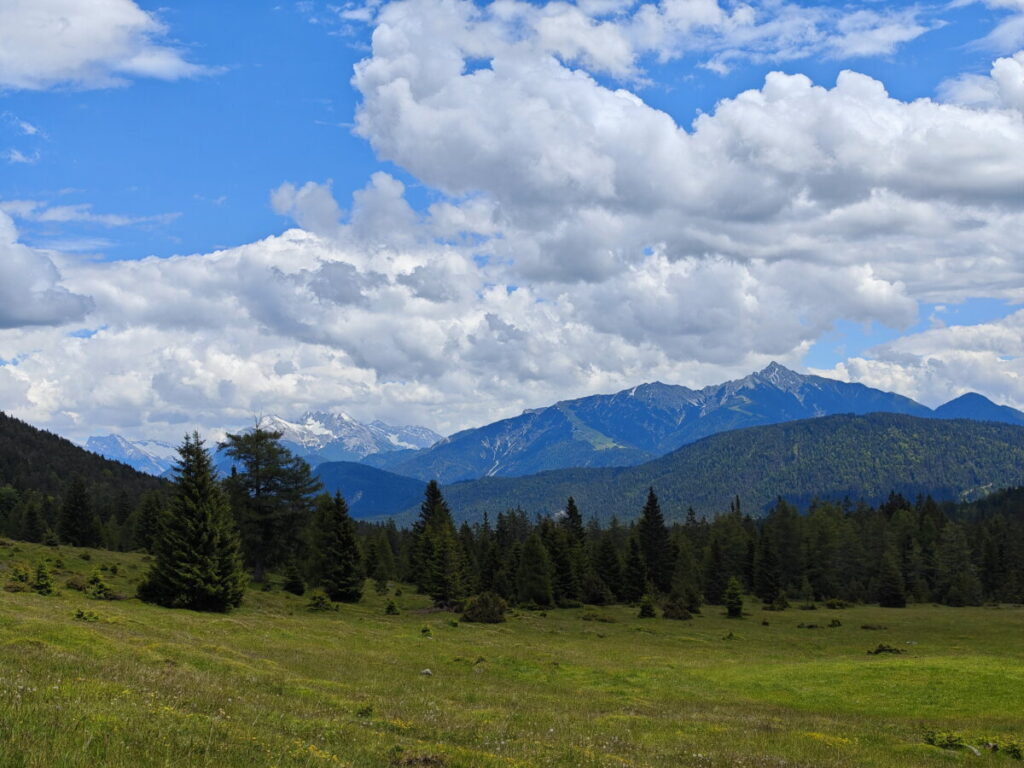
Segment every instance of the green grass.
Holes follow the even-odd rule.
[[[941,750],[923,743],[928,730],[956,731],[970,738],[1021,739],[1024,702],[1024,609],[1017,607],[958,609],[924,606],[892,611],[875,607],[775,613],[753,610],[744,620],[728,620],[712,607],[694,621],[640,620],[626,607],[523,613],[500,625],[451,624],[452,614],[431,612],[423,598],[407,591],[396,599],[401,615],[384,616],[385,599],[369,589],[363,603],[327,613],[308,613],[305,598],[252,590],[243,609],[223,616],[162,609],[132,601],[97,601],[64,587],[58,596],[0,592],[0,765],[56,768],[77,766],[467,766],[877,766],[1024,765],[1003,755]],[[139,555],[18,544],[0,547],[0,584],[6,583],[9,564],[61,558],[60,587],[73,571],[88,576],[97,566],[118,564],[118,575],[103,574],[114,589],[129,595],[147,566]],[[866,655],[881,642],[907,650],[903,655]],[[800,629],[800,622],[826,625],[835,617],[843,623],[839,628]],[[93,611],[100,619],[89,623],[73,618],[76,610]],[[861,624],[887,624],[887,630],[863,631]],[[612,622],[581,620],[595,612]]]

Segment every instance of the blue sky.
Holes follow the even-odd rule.
[[[240,421],[256,408],[340,407],[366,418],[414,419],[445,431],[558,399],[652,379],[708,384],[777,358],[797,367],[893,388],[933,404],[970,388],[1024,406],[1014,344],[1021,295],[1017,52],[1024,47],[1024,2],[854,3],[665,1],[479,5],[433,0],[363,6],[315,2],[177,3],[101,0],[68,23],[112,35],[106,50],[92,50],[84,34],[79,60],[48,60],[31,27],[58,19],[57,0],[0,0],[0,206],[14,231],[9,267],[53,282],[51,299],[0,323],[8,409],[75,435],[101,430],[167,433],[198,408],[203,428]],[[657,168],[646,181],[625,180],[638,126],[667,139],[664,118],[695,136],[689,146],[665,146],[681,169],[701,162],[725,172],[751,161],[766,189],[805,188],[820,223],[797,235],[768,197],[746,213],[742,181],[706,212],[700,198],[718,199],[713,179],[689,202],[658,198]],[[805,75],[818,89],[779,79],[778,103],[800,99],[822,113],[801,135],[820,142],[822,160],[789,160],[785,140],[758,125],[741,93],[766,94],[769,72]],[[85,406],[58,374],[93,359],[94,386],[141,387],[156,365],[186,383],[147,400],[127,390],[102,407]],[[191,295],[247,309],[224,326],[173,317],[183,298],[170,295],[187,279],[173,270],[204,270]],[[295,296],[235,295],[224,285],[307,280]],[[964,144],[978,147],[977,156],[952,162],[948,189],[940,173],[928,181],[931,164]],[[418,345],[429,338],[463,374],[441,373]],[[252,356],[227,363],[203,359],[213,340]],[[925,221],[958,220],[948,255]],[[850,157],[893,153],[886,165],[862,174]],[[138,369],[103,346],[144,345]],[[884,85],[888,101],[871,97],[867,79],[836,81],[850,69]],[[630,92],[643,109],[620,116],[614,93]],[[591,345],[602,361],[550,351]],[[667,304],[649,314],[640,305],[646,289]],[[520,100],[477,89],[478,74]],[[612,172],[614,191],[580,189]],[[310,238],[264,241],[298,225]],[[404,311],[414,318],[406,341],[393,320]],[[242,249],[219,274],[217,249]],[[446,55],[464,58],[463,72],[442,70]],[[597,116],[593,132],[566,104]],[[165,343],[173,363],[156,361],[154,347]],[[923,118],[914,100],[929,99],[935,109]],[[395,83],[411,83],[412,97],[396,97]]]

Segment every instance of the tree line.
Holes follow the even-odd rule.
[[[73,480],[59,505],[40,503],[38,495],[0,490],[0,513],[6,534],[27,540],[87,546],[109,545],[103,531],[119,530],[118,548],[147,550],[154,563],[139,596],[163,605],[225,611],[241,602],[247,580],[280,584],[297,594],[318,586],[331,601],[358,601],[368,578],[382,589],[391,581],[410,583],[440,606],[457,608],[475,594],[529,608],[638,602],[671,618],[686,618],[707,605],[729,605],[739,593],[753,594],[771,608],[820,601],[873,602],[895,607],[918,601],[971,606],[987,601],[1024,602],[1024,490],[1004,492],[972,506],[940,505],[926,495],[911,500],[895,493],[879,506],[847,502],[812,502],[805,515],[781,497],[762,518],[743,513],[739,498],[714,519],[699,518],[691,509],[683,521],[668,525],[653,488],[635,521],[599,523],[600,510],[581,510],[570,496],[559,514],[532,518],[520,508],[458,526],[437,482],[427,484],[417,520],[408,528],[352,520],[343,497],[324,494],[308,465],[280,445],[280,433],[258,428],[228,437],[222,447],[234,464],[230,474],[218,479],[210,453],[196,434],[184,439],[171,492],[148,493],[115,527],[95,514],[85,482]]]

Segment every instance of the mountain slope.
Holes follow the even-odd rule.
[[[327,462],[318,466],[314,473],[323,483],[325,491],[332,494],[340,492],[345,498],[353,517],[360,518],[388,516],[417,505],[424,495],[424,485],[422,481],[397,475],[359,463],[351,462]]]
[[[597,395],[558,403],[475,429],[462,431],[425,450],[414,453],[368,456],[364,462],[407,476],[453,482],[487,476],[520,476],[563,467],[607,467],[639,464],[710,435],[735,429],[840,413],[860,414],[883,411],[927,417],[932,410],[906,397],[857,384],[798,374],[774,362],[765,369],[738,380],[697,390],[654,382],[610,395]]]
[[[998,405],[982,395],[975,393],[967,393],[936,408],[933,415],[937,418],[950,419],[969,419],[979,421],[992,421],[1020,425],[1024,425],[1024,413],[1010,407]]]
[[[174,465],[177,458],[177,452],[174,446],[164,442],[152,440],[130,441],[120,435],[113,434],[105,436],[93,436],[88,438],[85,449],[111,460],[121,462],[141,472],[158,476],[168,473]]]
[[[757,514],[779,496],[804,505],[815,497],[878,501],[894,490],[910,496],[927,492],[940,499],[972,498],[998,488],[1024,484],[1024,428],[1010,425],[959,420],[924,419],[900,414],[837,415],[727,432],[704,439],[651,462],[632,467],[555,470],[521,478],[488,478],[446,486],[444,491],[457,519],[472,519],[520,506],[530,513],[552,513],[562,508],[567,497],[573,494],[585,516],[633,518],[640,512],[648,486],[654,486],[668,519],[680,519],[691,505],[700,515],[725,511],[738,493],[746,510]]]
[[[132,507],[143,494],[149,491],[168,487],[165,481],[143,474],[124,464],[106,459],[54,434],[40,429],[0,412],[0,486],[10,485],[20,492],[37,491],[49,495],[59,496],[70,479],[79,474],[86,481],[93,501],[104,516],[126,500]]]

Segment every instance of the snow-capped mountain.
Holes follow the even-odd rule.
[[[359,461],[368,455],[401,450],[417,450],[429,447],[442,438],[430,429],[420,426],[393,426],[377,420],[368,424],[360,422],[343,412],[310,411],[295,420],[288,420],[278,416],[263,417],[262,426],[282,433],[281,443],[314,466],[325,461]]]
[[[159,476],[171,469],[177,457],[177,452],[174,446],[164,442],[153,440],[130,441],[120,435],[113,434],[109,435],[89,437],[85,445],[86,449],[103,457],[126,464],[141,472]]]

